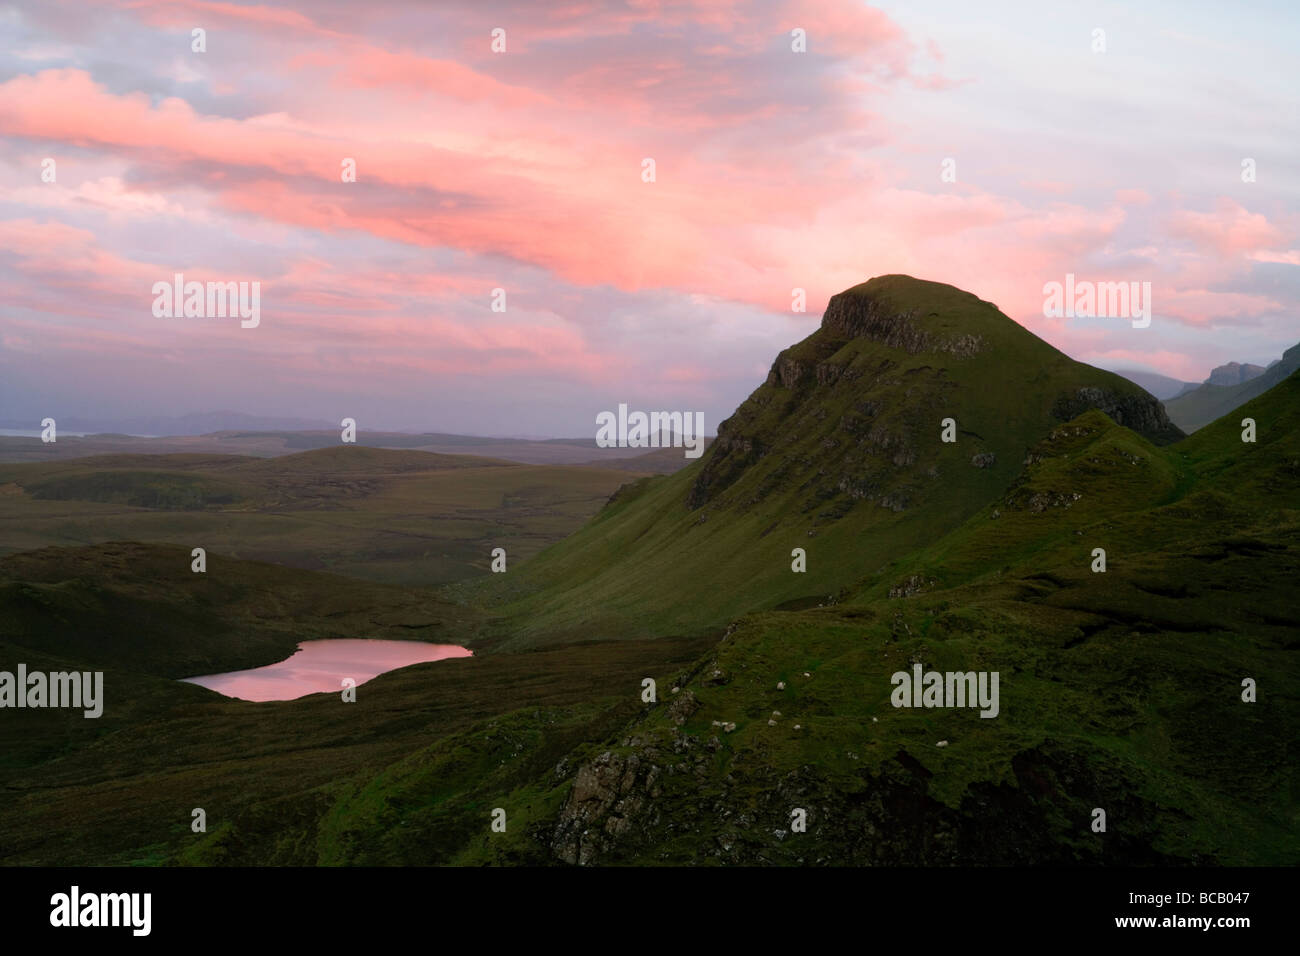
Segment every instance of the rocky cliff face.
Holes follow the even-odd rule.
[[[947,806],[928,794],[932,774],[903,750],[876,773],[863,770],[852,779],[834,778],[812,765],[782,773],[729,760],[716,735],[702,739],[673,727],[666,737],[643,731],[623,740],[618,750],[606,750],[580,768],[550,839],[550,849],[556,861],[578,865],[676,863],[754,865],[1033,865],[1101,862],[1097,847],[1076,848],[1056,836],[1063,806],[1086,820],[1092,806],[1102,804],[1144,824],[1112,840],[1105,850],[1106,862],[1145,865],[1174,863],[1153,849],[1152,805],[1098,773],[1077,755],[1041,749],[1026,750],[1013,759],[1014,784],[977,784],[958,807]],[[789,824],[791,807],[805,809],[807,832],[793,834]],[[689,846],[690,860],[674,858]]]
[[[1233,363],[1215,369],[1205,384],[1166,401],[1166,408],[1172,421],[1185,431],[1193,431],[1226,414],[1281,382],[1300,368],[1300,344],[1286,350],[1281,359],[1256,373],[1260,366],[1243,366]]]
[[[1248,381],[1261,375],[1267,370],[1259,365],[1230,362],[1213,369],[1205,384],[1220,386],[1232,386]]]
[[[1095,409],[1103,412],[1115,422],[1143,435],[1157,444],[1165,444],[1183,437],[1182,431],[1170,421],[1163,404],[1148,394],[1134,395],[1120,395],[1111,390],[1097,387],[1084,387],[1061,397],[1053,407],[1053,414],[1058,420],[1067,421],[1089,410]]]
[[[857,294],[841,293],[832,297],[824,314],[821,329],[826,335],[844,339],[865,338],[911,354],[926,352],[945,353],[966,358],[973,356],[984,348],[982,336],[971,334],[951,336],[938,335],[924,329],[918,321],[918,310],[899,311],[882,299]]]

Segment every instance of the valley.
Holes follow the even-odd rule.
[[[1070,359],[968,292],[904,276],[882,276],[833,297],[818,331],[783,351],[698,461],[667,475],[362,447],[323,448],[275,457],[139,454],[0,464],[0,670],[103,670],[106,708],[96,721],[54,710],[5,711],[0,721],[0,859],[12,864],[273,865],[1278,865],[1299,861],[1300,618],[1293,592],[1300,575],[1300,377],[1293,373],[1187,436],[1137,384]],[[354,704],[334,693],[258,703],[228,698],[180,678],[257,668],[287,659],[302,641],[361,637],[462,645],[474,655],[402,666],[358,685]],[[975,693],[949,697],[901,701],[897,674],[955,676]],[[507,573],[489,571],[491,548],[508,551]],[[207,571],[189,570],[193,546],[207,548]],[[1255,441],[1242,441],[1241,417],[1256,419]],[[207,831],[191,830],[192,809],[205,810]]]

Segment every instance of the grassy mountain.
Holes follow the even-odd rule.
[[[591,524],[502,581],[486,582],[516,646],[551,639],[645,636],[716,625],[754,608],[807,605],[832,600],[860,578],[961,523],[1014,479],[1028,448],[1059,422],[1096,407],[1157,443],[1179,438],[1156,399],[1120,376],[1075,362],[1000,313],[995,306],[948,285],[886,275],[832,297],[819,330],[778,356],[765,382],[720,426],[717,439],[697,463],[669,477],[647,479],[621,491]],[[791,574],[792,549],[806,549],[807,573]],[[941,441],[945,419],[955,420],[955,442]]]
[[[1231,385],[1213,384],[1209,381],[1195,389],[1164,402],[1169,418],[1185,431],[1192,432],[1236,409],[1244,403],[1272,388],[1300,368],[1300,343],[1284,352],[1282,359],[1255,376]]]

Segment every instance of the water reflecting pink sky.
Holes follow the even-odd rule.
[[[330,639],[300,643],[295,653],[284,661],[254,669],[193,677],[185,680],[208,688],[230,697],[251,701],[291,700],[313,693],[342,691],[342,679],[350,677],[359,685],[385,672],[417,663],[472,656],[471,650],[455,645],[406,641],[351,639]]]

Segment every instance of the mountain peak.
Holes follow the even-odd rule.
[[[1233,361],[1217,367],[1211,373],[1204,383],[1221,387],[1237,385],[1251,380],[1261,375],[1266,371],[1264,367],[1252,364],[1243,364]]]
[[[948,324],[937,320],[953,305],[964,311],[982,306],[997,312],[992,305],[950,285],[922,280],[906,275],[892,274],[876,277],[831,297],[820,325],[823,333],[836,339],[865,338],[914,355],[923,352],[949,353],[961,357],[970,357],[987,347],[984,338],[976,333],[948,328]]]

